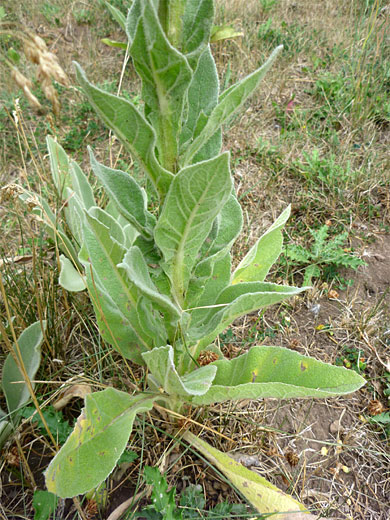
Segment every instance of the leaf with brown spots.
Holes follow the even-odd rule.
[[[52,461],[45,474],[46,484],[48,490],[63,498],[72,497],[86,492],[98,486],[111,473],[127,444],[136,414],[152,409],[154,398],[146,394],[141,394],[134,396],[108,387],[105,391],[88,394],[85,400],[86,405],[77,421],[74,429],[64,445]]]
[[[201,405],[240,399],[255,399],[267,397],[278,398],[316,397],[321,398],[350,393],[358,389],[365,384],[365,380],[355,372],[342,367],[330,365],[282,347],[264,346],[254,346],[247,352],[231,360],[223,359],[210,363],[209,367],[217,366],[217,372],[210,388],[204,395],[195,396],[191,399],[193,404]]]

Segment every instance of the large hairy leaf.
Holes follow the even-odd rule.
[[[173,304],[170,298],[160,293],[152,281],[149,274],[148,267],[140,250],[137,246],[132,246],[126,253],[122,263],[118,264],[118,268],[124,269],[129,279],[139,290],[143,294],[166,312],[167,312],[178,320],[181,316],[181,312],[176,305]]]
[[[283,241],[282,230],[290,214],[291,208],[289,206],[263,235],[259,239],[239,264],[234,273],[232,283],[235,284],[240,282],[263,281],[267,275],[270,269],[281,253]]]
[[[209,45],[202,53],[200,57],[188,90],[188,111],[186,120],[183,126],[180,138],[180,143],[182,147],[195,136],[197,125],[200,117],[208,116],[212,112],[218,101],[219,87],[219,83],[217,71]],[[214,154],[215,155],[219,154],[219,150]]]
[[[232,323],[235,319],[249,313],[282,301],[305,290],[305,287],[301,288],[285,286],[263,282],[247,282],[249,283],[238,284],[227,287],[221,293],[211,309],[205,317],[202,311],[195,310],[192,314],[192,318],[190,336],[192,340],[200,340],[199,344],[199,348],[204,348],[214,340],[216,336]]]
[[[242,225],[242,210],[234,194],[232,194],[215,220],[211,231],[200,251],[198,263],[189,282],[185,305],[189,308],[214,304],[219,294],[230,282],[231,272],[230,249],[236,238],[240,232]],[[220,262],[221,258],[225,258],[224,265],[220,264],[216,269],[215,264]],[[221,276],[221,266],[223,270],[223,279]],[[207,310],[205,310],[203,315],[207,315]]]
[[[144,194],[141,188],[135,180],[128,174],[120,170],[113,169],[100,164],[95,158],[90,149],[90,157],[91,165],[95,174],[101,182],[107,193],[117,206],[120,212],[137,231],[150,239],[152,236],[152,226],[154,219],[153,215],[149,213],[146,207],[146,202]]]
[[[144,338],[140,339],[137,311],[133,308],[129,309],[123,308],[116,300],[114,294],[112,298],[104,288],[103,288],[96,275],[92,277],[92,268],[88,262],[82,261],[86,269],[86,279],[88,290],[94,308],[100,335],[123,356],[143,366],[144,362],[141,353],[149,350],[149,344]]]
[[[90,103],[101,118],[113,131],[132,155],[139,162],[151,181],[156,190],[163,199],[169,187],[171,181],[173,177],[171,173],[161,167],[156,158],[155,153],[156,135],[152,127],[143,116],[131,102],[127,100],[108,93],[96,87],[90,83],[81,67],[75,62],[77,78],[83,89]]]
[[[47,136],[46,141],[49,154],[50,163],[52,178],[58,194],[62,200],[64,197],[64,189],[70,185],[69,164],[69,159],[65,151],[51,136]]]
[[[292,520],[298,516],[293,513],[304,512],[308,512],[305,506],[289,495],[286,494],[258,474],[252,471],[222,452],[213,447],[187,430],[183,437],[203,455],[217,467],[247,499],[256,509],[259,513],[266,514],[271,514],[270,518],[277,520]],[[304,519],[306,515],[299,516],[300,520]],[[307,515],[308,520],[314,517]]]
[[[70,173],[72,181],[72,187],[82,204],[82,208],[88,209],[96,205],[93,190],[86,176],[79,166],[75,161],[70,161]]]
[[[176,369],[174,361],[174,352],[172,346],[164,346],[142,354],[143,357],[154,379],[164,390],[168,394],[190,397],[191,396],[200,396],[206,393],[209,389],[215,376],[216,368],[210,365],[199,368],[184,376],[180,376]]]
[[[147,117],[152,124],[157,134],[157,145],[161,164],[171,172],[176,166],[176,160],[178,152],[178,139],[184,106],[185,94],[191,81],[192,71],[185,57],[171,45],[160,24],[155,7],[152,2],[144,2],[140,0],[133,1],[140,4],[140,15],[130,51],[136,69],[142,80],[142,92],[146,107]]]
[[[70,259],[63,255],[60,255],[60,261],[61,269],[59,279],[59,283],[62,287],[68,291],[73,292],[77,292],[82,291],[86,289],[86,283],[84,277],[77,270],[74,266]]]
[[[9,353],[4,363],[2,377],[2,386],[4,394],[6,398],[8,410],[10,414],[14,413],[30,399],[30,394],[22,372],[20,369],[23,365],[30,380],[34,379],[40,364],[41,358],[41,345],[43,341],[43,336],[42,327],[46,328],[46,322],[42,322],[37,321],[25,329],[21,334],[17,341],[18,347],[14,345],[13,350],[18,362],[15,360],[13,355]],[[34,387],[34,383],[30,383]]]
[[[200,149],[215,133],[227,119],[231,117],[244,103],[248,98],[257,88],[259,84],[275,60],[277,56],[283,47],[279,46],[273,52],[266,62],[257,70],[232,87],[225,91],[221,96],[218,104],[211,113],[205,126],[200,134],[187,149],[184,158],[184,164],[189,164],[192,158]]]
[[[91,265],[97,288],[102,288],[101,297],[106,300],[105,294],[109,297],[110,303],[115,301],[115,306],[120,313],[132,324],[132,330],[138,337],[138,342],[143,350],[149,349],[150,336],[146,335],[139,322],[139,317],[136,309],[139,295],[137,290],[126,277],[124,272],[119,270],[117,265],[122,262],[125,252],[123,245],[111,235],[109,227],[103,222],[101,216],[105,213],[99,208],[91,208],[86,214],[86,219],[89,224],[85,226],[84,233],[85,242],[84,243],[88,261]],[[87,264],[86,268],[87,272],[89,267]],[[114,336],[118,335],[114,330]],[[106,212],[105,216],[107,219],[108,215]],[[118,224],[116,230],[120,229]],[[90,283],[94,284],[92,278]]]
[[[145,393],[135,396],[110,388],[103,391],[87,394],[85,402],[85,408],[79,418],[71,435],[52,461],[45,473],[46,485],[49,491],[63,498],[71,497],[88,491],[96,487],[111,473],[124,450],[128,441],[136,415],[148,411],[152,408],[154,399]]]
[[[342,367],[334,366],[300,354],[282,347],[254,346],[246,353],[231,360],[226,359],[217,361],[211,364],[217,367],[217,372],[211,388],[205,395],[193,398],[192,403],[200,405],[242,399],[254,399],[268,397],[283,399],[301,397],[311,397],[322,398],[352,393],[365,384],[365,380],[354,371]]]
[[[187,0],[185,3],[185,8],[183,18],[182,42],[181,49],[183,53],[187,55],[187,58],[191,64],[193,64],[194,58],[203,48],[209,42],[214,15],[214,0]],[[205,87],[204,92],[206,93],[207,89]]]
[[[163,268],[171,280],[173,293],[178,303],[183,303],[191,274],[197,259],[198,252],[210,232],[214,220],[229,197],[232,187],[232,181],[229,168],[229,154],[225,153],[213,159],[183,169],[176,175],[172,183],[155,229],[155,240],[163,254],[165,262]]]

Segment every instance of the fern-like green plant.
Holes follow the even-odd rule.
[[[345,249],[345,244],[348,238],[348,231],[338,234],[331,238],[329,236],[329,225],[324,225],[317,230],[310,229],[309,231],[313,239],[313,243],[310,248],[306,248],[298,244],[288,244],[285,249],[285,253],[286,257],[294,262],[299,266],[304,267],[304,277],[303,284],[307,286],[311,285],[313,278],[319,278],[325,272],[329,272],[330,269],[334,270],[339,267],[343,267],[355,269],[362,265],[366,265],[365,262]]]

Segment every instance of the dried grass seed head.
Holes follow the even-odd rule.
[[[23,45],[24,49],[24,53],[27,59],[31,62],[35,64],[39,64],[41,52],[37,46],[30,40],[24,40]]]
[[[11,77],[20,88],[24,89],[25,87],[32,88],[32,82],[26,77],[15,67],[13,67],[11,73]]]

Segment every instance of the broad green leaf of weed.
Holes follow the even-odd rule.
[[[138,457],[138,454],[135,452],[131,450],[126,450],[125,453],[124,451],[118,461],[117,465],[119,465],[123,463],[131,463],[135,461]]]
[[[69,425],[69,422],[65,419],[60,411],[56,411],[51,405],[41,411],[53,436],[57,440],[60,445],[64,443],[72,431],[73,428]],[[42,420],[37,413],[32,420],[38,422],[37,427],[42,435],[47,435],[47,432]],[[36,410],[34,406],[28,406],[23,409],[22,416],[27,419],[31,417]]]
[[[34,520],[48,520],[51,515],[55,512],[57,506],[58,498],[56,495],[50,492],[42,490],[38,490],[34,492],[33,500],[34,516]]]
[[[172,488],[168,493],[168,485],[164,477],[162,476],[157,468],[146,466],[144,472],[145,479],[147,484],[152,486],[152,507],[157,511],[161,513],[163,520],[181,520],[181,514],[176,509],[175,499],[176,489]]]

